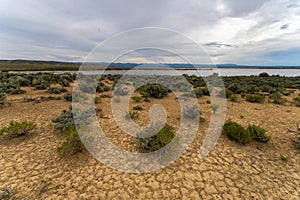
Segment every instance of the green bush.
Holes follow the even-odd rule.
[[[274,92],[276,93],[271,94],[269,98],[270,98],[272,102],[278,104],[282,104],[286,102],[287,100],[284,98],[282,96],[279,92]]]
[[[139,137],[139,148],[144,152],[150,152],[155,151],[160,149],[166,145],[175,137],[174,130],[172,127],[167,124],[157,133],[157,134],[147,138],[143,138]],[[151,130],[151,127],[150,128]]]
[[[1,135],[9,139],[18,137],[29,134],[32,130],[36,128],[36,124],[35,124],[31,122],[19,122],[11,121],[8,126],[4,127],[0,129],[0,135]]]
[[[300,149],[300,136],[298,136],[297,139],[295,146],[297,149]]]
[[[265,100],[265,96],[260,94],[246,94],[246,96],[245,96],[247,101],[249,102],[256,103],[263,103]]]
[[[169,90],[166,87],[159,84],[148,84],[141,87],[137,89],[141,94],[143,97],[147,97],[162,98],[168,95]]]
[[[238,123],[229,121],[230,122],[226,122],[223,127],[223,133],[227,134],[229,137],[243,144],[245,144],[249,142],[252,139],[250,133],[244,128],[240,125]]]
[[[81,152],[85,149],[84,145],[81,140],[76,129],[75,125],[73,124],[74,125],[69,125],[63,132],[66,138],[63,142],[58,148],[57,146],[57,150],[61,155],[66,156],[73,155],[79,152]]]
[[[265,135],[266,131],[265,129],[259,126],[252,124],[254,125],[249,125],[247,129],[247,130],[250,134],[253,139],[258,141],[261,142],[267,142],[272,138],[269,136]]]
[[[266,131],[265,129],[259,126],[252,124],[254,125],[249,125],[246,129],[240,125],[238,123],[229,121],[230,122],[226,122],[223,127],[223,133],[225,133],[231,138],[243,144],[247,143],[254,139],[255,140],[259,142],[267,142],[272,138],[269,136],[265,135]]]

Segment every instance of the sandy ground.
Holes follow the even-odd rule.
[[[68,157],[62,157],[57,153],[56,149],[63,139],[59,132],[55,131],[51,119],[59,114],[64,109],[68,109],[70,102],[63,100],[55,100],[38,103],[21,101],[24,97],[46,95],[50,95],[42,91],[36,91],[26,87],[27,93],[20,95],[10,95],[8,99],[11,103],[0,109],[0,126],[6,125],[12,120],[22,121],[26,120],[37,123],[37,129],[33,134],[8,141],[0,140],[0,188],[9,187],[14,193],[11,199],[153,199],[283,199],[296,200],[300,199],[300,151],[294,148],[293,141],[296,137],[295,129],[300,122],[300,108],[288,103],[284,105],[278,105],[270,103],[256,104],[250,103],[241,99],[238,103],[228,102],[227,118],[246,126],[253,123],[262,126],[268,130],[267,134],[272,136],[270,143],[263,144],[254,141],[246,145],[241,145],[222,134],[212,152],[204,160],[198,157],[199,149],[206,131],[211,113],[210,106],[207,102],[208,97],[203,97],[199,99],[203,117],[207,119],[205,123],[201,124],[198,135],[193,143],[183,156],[165,168],[151,173],[139,174],[121,172],[110,168],[99,162],[87,152]],[[116,126],[112,118],[109,103],[111,98],[103,98],[101,103],[96,106],[103,108],[104,118],[99,119],[100,124],[113,142],[124,148],[134,146],[131,138],[124,135]],[[171,103],[175,101],[174,96],[170,95],[166,98],[149,102],[132,103],[134,105],[140,105],[146,109],[142,112],[136,122],[140,124],[149,122],[147,110],[154,103],[163,104],[168,112],[168,122],[176,128],[178,124],[178,108]],[[297,94],[288,97],[289,101]],[[287,161],[283,161],[283,157],[287,157]]]

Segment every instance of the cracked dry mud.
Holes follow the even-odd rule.
[[[67,109],[70,103],[63,100],[46,101],[36,104],[32,102],[22,102],[21,99],[31,93],[34,97],[43,93],[30,90],[24,95],[10,95],[8,99],[13,103],[0,109],[0,126],[7,125],[10,120],[22,121],[27,120],[37,123],[37,129],[33,134],[8,141],[1,141],[0,156],[0,188],[9,188],[14,193],[11,199],[136,199],[281,199],[298,200],[300,196],[300,159],[299,150],[294,149],[293,142],[297,134],[288,130],[295,129],[300,122],[300,108],[290,104],[282,105],[277,105],[269,103],[259,104],[248,103],[242,100],[238,104],[228,101],[227,120],[231,119],[245,126],[252,123],[261,125],[268,130],[267,134],[272,136],[272,140],[265,144],[254,142],[245,145],[241,145],[229,139],[225,135],[221,135],[216,146],[210,154],[203,159],[198,158],[199,149],[207,128],[211,112],[210,107],[206,102],[209,98],[203,97],[199,99],[203,117],[207,119],[205,123],[201,124],[196,139],[183,156],[165,168],[150,173],[140,174],[126,173],[110,168],[99,162],[86,152],[65,158],[59,155],[56,149],[63,139],[59,133],[55,131],[51,119],[59,114],[63,109]],[[99,119],[100,123],[112,141],[122,147],[127,148],[135,146],[130,137],[123,136],[112,120],[109,103],[110,99],[106,98],[97,106],[103,108],[104,118]],[[178,126],[176,116],[178,111],[169,103],[174,100],[174,96],[170,95],[162,100],[153,100],[149,103],[145,102],[133,103],[133,105],[141,105],[145,108],[136,123],[148,123],[147,110],[152,103],[160,103],[166,106],[166,111],[171,111],[168,120],[174,127]],[[283,156],[288,158],[287,162],[282,160]],[[291,100],[297,93],[287,98]]]

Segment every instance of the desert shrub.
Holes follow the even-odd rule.
[[[125,116],[127,120],[128,119],[134,119],[138,118],[139,114],[139,112],[135,110],[130,110],[132,111],[127,112]]]
[[[18,137],[29,134],[32,130],[36,128],[36,124],[35,124],[31,122],[21,122],[11,121],[8,126],[4,127],[0,129],[0,135],[1,135],[9,139]]]
[[[72,94],[68,93],[64,95],[64,99],[67,101],[72,101]]]
[[[240,125],[238,123],[229,121],[230,122],[226,122],[223,127],[223,133],[227,134],[229,137],[243,144],[247,143],[252,139],[250,133],[244,128]]]
[[[86,93],[93,94],[95,91],[94,83],[92,81],[90,84],[88,80],[83,80],[79,83],[79,87],[81,91],[81,92]]]
[[[195,118],[200,116],[200,112],[198,107],[195,105],[194,105],[190,107],[185,107],[183,110],[183,116],[189,119],[195,119]]]
[[[175,136],[173,127],[169,126],[171,125],[166,124],[157,134],[147,138],[143,138],[139,137],[139,147],[142,151],[146,152],[150,152],[155,151],[160,149],[169,143]],[[151,126],[150,129],[151,131]]]
[[[63,110],[60,115],[52,119],[52,122],[56,123],[55,128],[55,129],[64,130],[71,125],[75,125],[74,124],[73,114],[71,109],[67,110],[69,111]]]
[[[253,139],[258,141],[261,142],[267,142],[272,138],[269,136],[265,135],[266,131],[265,129],[259,126],[252,124],[254,125],[249,125],[247,129],[247,130]]]
[[[38,90],[42,90],[46,89],[50,86],[51,82],[43,79],[42,77],[38,76],[36,77],[38,78],[33,79],[32,83],[32,87],[33,86]]]
[[[297,138],[295,145],[296,148],[299,149],[300,149],[300,134]]]
[[[201,88],[202,94],[205,96],[210,96],[210,93],[208,88],[206,86],[205,88]]]
[[[197,88],[199,89],[194,90],[194,92],[197,98],[199,98],[203,96],[203,90],[201,88]]]
[[[119,87],[115,87],[113,93],[114,95],[119,96],[124,96],[128,94],[129,92],[127,88]]]
[[[138,90],[141,94],[142,96],[147,97],[162,98],[168,95],[169,90],[166,87],[159,84],[146,84],[148,85],[141,86]]]
[[[6,101],[6,94],[2,92],[0,92],[0,106],[4,105]]]
[[[265,96],[260,94],[246,94],[246,96],[245,96],[247,101],[249,102],[256,103],[263,103],[265,100]]]
[[[221,90],[219,94],[220,97],[221,95],[221,97],[225,95],[227,99],[229,99],[234,102],[238,101],[237,100],[237,97],[234,92],[226,88],[224,89],[226,90]]]
[[[61,155],[66,156],[73,155],[79,152],[81,152],[85,149],[84,145],[81,140],[76,129],[75,125],[74,124],[66,127],[66,128],[63,132],[66,138],[63,142],[58,148],[57,146],[57,150]]]
[[[142,99],[142,97],[138,96],[132,96],[131,98],[136,102],[140,102]]]
[[[272,102],[278,104],[282,104],[286,102],[287,100],[284,98],[282,96],[279,92],[274,92],[276,93],[271,94],[269,97]]]
[[[293,99],[296,106],[300,107],[300,96],[297,97]],[[0,101],[1,99],[1,94],[0,96]]]
[[[232,95],[231,95],[229,99],[234,102],[237,102],[238,101],[238,97],[234,94]]]
[[[103,93],[101,92],[106,92],[110,90],[110,87],[109,87],[103,83],[99,81],[99,82],[96,88],[96,92]]]
[[[134,105],[133,110],[140,110],[138,111],[143,110],[142,106],[138,105],[136,106],[135,107]]]
[[[50,87],[47,89],[50,94],[60,94],[68,91],[67,90],[67,89],[63,87],[57,88],[59,87]]]

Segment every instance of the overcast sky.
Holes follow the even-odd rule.
[[[231,63],[253,65],[300,65],[300,0],[253,0],[249,1],[233,0],[116,0],[107,1],[103,0],[49,0],[45,1],[35,0],[0,0],[0,59],[28,59],[74,61],[82,61],[86,59],[89,53],[96,45],[110,37],[129,29],[147,27],[160,27],[175,30],[185,35],[203,47],[214,63]],[[141,54],[135,53],[119,61],[147,62],[147,59],[143,59]],[[140,40],[137,38],[134,42],[139,43],[146,38],[144,34]],[[178,62],[168,57],[164,62]],[[147,56],[152,55],[150,50],[144,52]],[[163,44],[163,38],[158,38],[156,42],[161,41]],[[108,60],[111,50],[106,52]]]

